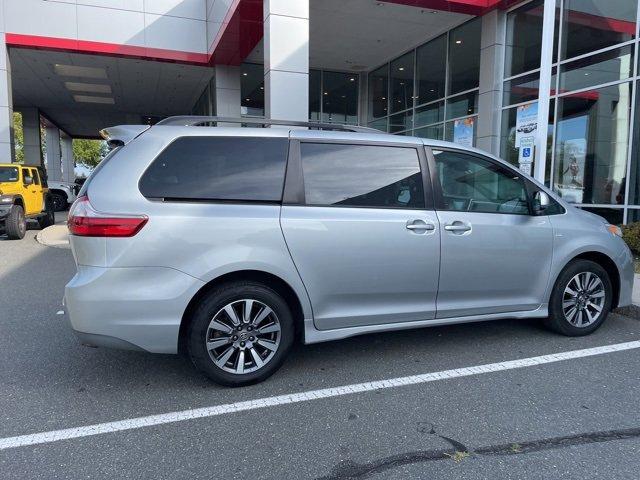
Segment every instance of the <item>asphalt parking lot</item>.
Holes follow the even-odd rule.
[[[460,478],[464,479],[583,478],[636,479],[640,470],[640,350],[634,342],[640,341],[640,319],[613,314],[598,332],[585,338],[565,338],[547,331],[534,321],[500,321],[364,336],[339,342],[297,347],[281,371],[263,384],[237,389],[219,388],[195,371],[185,358],[83,347],[75,340],[60,309],[64,285],[76,271],[69,249],[42,246],[33,239],[37,231],[30,230],[22,241],[0,241],[0,478],[165,478],[352,479]],[[473,373],[405,385],[391,381],[354,391],[299,401],[298,393],[430,373],[567,352],[595,348],[574,358],[488,372],[473,368]],[[89,428],[74,438],[62,439],[62,430],[131,419],[128,428],[99,434]],[[28,446],[6,439],[57,431]],[[143,416],[183,412],[151,426],[144,426]],[[198,417],[198,409],[231,404],[228,408]],[[248,410],[236,411],[239,402],[267,399]],[[626,349],[611,353],[597,347],[624,344]]]

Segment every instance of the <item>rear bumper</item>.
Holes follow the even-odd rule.
[[[177,353],[179,330],[183,314],[189,302],[205,283],[195,278],[171,268],[153,267],[109,268],[78,265],[77,273],[65,288],[64,302],[72,328],[83,343],[111,348],[138,349],[156,353]]]

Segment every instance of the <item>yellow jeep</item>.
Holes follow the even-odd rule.
[[[10,239],[20,239],[24,237],[27,229],[26,220],[31,219],[37,220],[41,229],[54,224],[54,214],[53,203],[47,187],[46,175],[43,169],[33,166],[25,166],[18,164],[0,164],[0,231],[4,228],[5,232]]]

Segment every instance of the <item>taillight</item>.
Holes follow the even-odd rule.
[[[70,209],[67,223],[71,234],[76,236],[99,237],[131,237],[137,234],[144,226],[148,220],[147,215],[123,215],[107,214],[96,211],[91,204],[87,195],[83,195],[76,200]]]

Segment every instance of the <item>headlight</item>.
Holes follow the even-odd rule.
[[[0,195],[0,204],[12,203],[13,201],[13,197],[8,195],[6,196]]]
[[[622,237],[622,231],[618,226],[610,224],[605,224],[607,231],[616,236],[621,237]]]

